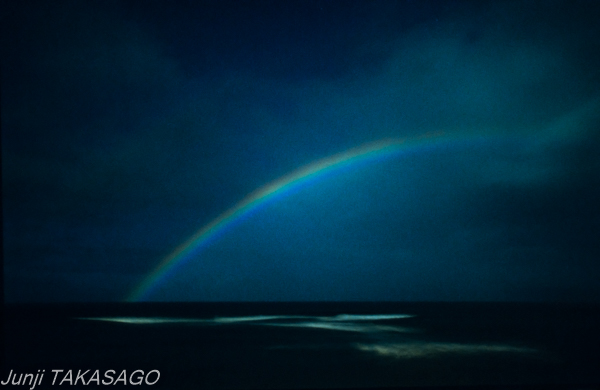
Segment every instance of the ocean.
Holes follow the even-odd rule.
[[[488,386],[495,388],[558,386],[562,388],[592,389],[600,383],[600,306],[589,304],[491,303],[333,303],[165,303],[4,305],[2,372],[0,379],[9,388],[70,388],[128,387],[141,380],[141,386],[157,389],[249,389],[451,387]],[[21,381],[19,385],[11,384],[10,378]]]

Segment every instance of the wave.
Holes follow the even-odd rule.
[[[303,322],[271,323],[263,325],[309,327],[339,330],[348,330],[353,327],[360,328],[358,325],[353,325],[353,322],[359,321],[376,321],[400,319],[414,317],[413,315],[403,314],[386,314],[370,315],[341,314],[333,316],[313,316],[291,315],[264,315],[225,317],[217,317],[210,319],[188,318],[154,317],[81,317],[76,319],[83,320],[102,321],[142,325],[155,324],[182,323],[223,324],[252,323],[266,321],[291,320],[300,320]],[[339,323],[338,325],[328,324],[332,322]],[[307,323],[306,320],[312,320]]]

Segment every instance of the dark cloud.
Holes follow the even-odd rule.
[[[454,5],[429,2],[417,6],[408,2],[366,3],[358,1],[336,2],[305,1],[285,4],[275,1],[241,2],[234,5],[218,1],[180,2],[176,8],[162,1],[130,2],[126,7],[133,19],[149,26],[166,46],[169,53],[180,60],[183,68],[190,76],[219,75],[239,71],[245,73],[250,72],[254,77],[276,79],[284,81],[305,81],[311,79],[335,79],[353,73],[376,71],[386,59],[392,49],[389,42],[394,37],[423,21],[448,12]]]
[[[248,2],[28,2],[3,4],[2,65],[2,129],[3,217],[6,290],[7,300],[116,300],[124,297],[175,247],[252,191],[310,162],[383,138],[408,138],[430,132],[444,132],[452,141],[437,146],[411,149],[392,158],[360,165],[324,177],[257,210],[192,259],[157,292],[156,299],[252,299],[597,300],[600,293],[592,280],[600,273],[597,240],[600,216],[596,200],[600,192],[599,125],[600,64],[598,6],[592,2]]]

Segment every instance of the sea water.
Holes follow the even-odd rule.
[[[81,379],[85,383],[96,370],[102,375],[112,369],[114,380],[124,370],[129,377],[136,369],[145,374],[153,370],[160,371],[160,379],[150,387],[170,389],[228,388],[247,389],[278,388],[360,388],[418,386],[524,386],[563,385],[591,386],[600,383],[600,309],[599,305],[518,303],[163,303],[105,304],[5,305],[3,364],[1,382],[12,373],[35,373],[46,370],[40,387],[52,387],[53,375],[57,376],[54,387],[70,369],[74,374],[91,370]],[[76,388],[67,381],[61,387]],[[93,388],[96,382],[77,388]]]

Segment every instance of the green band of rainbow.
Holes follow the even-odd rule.
[[[432,133],[408,139],[387,139],[369,143],[323,159],[300,168],[258,189],[251,193],[238,203],[201,228],[198,232],[180,245],[156,267],[128,297],[127,301],[134,302],[147,300],[149,296],[156,287],[173,275],[176,268],[190,259],[192,254],[207,246],[229,226],[270,199],[288,193],[299,185],[333,170],[337,170],[360,161],[375,159],[422,147],[435,145],[464,137],[450,136],[441,133]]]

